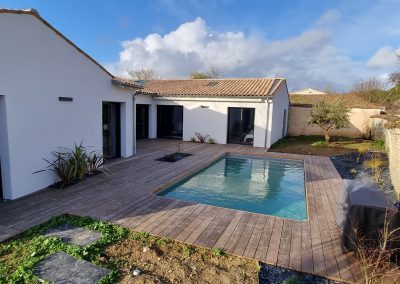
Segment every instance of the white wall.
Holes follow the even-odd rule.
[[[1,133],[0,142],[8,140],[8,150],[10,165],[10,170],[5,179],[10,181],[5,190],[6,194],[5,198],[14,199],[45,187],[54,182],[55,176],[48,171],[36,174],[32,172],[45,169],[47,165],[43,158],[52,159],[50,152],[59,147],[72,147],[74,143],[82,142],[95,150],[102,151],[102,101],[122,102],[121,115],[121,154],[126,157],[133,154],[133,100],[130,92],[111,85],[111,77],[32,15],[0,14],[0,95],[5,96],[8,137]],[[58,102],[59,96],[72,97],[72,102]],[[0,155],[3,159],[7,154],[7,148],[2,145]]]
[[[175,97],[163,98],[155,98],[153,101],[150,96],[140,95],[136,97],[136,104],[149,104],[153,103],[150,109],[150,133],[154,134],[149,138],[156,137],[156,105],[178,105],[183,106],[183,140],[188,141],[192,138],[197,131],[203,134],[208,134],[220,144],[227,144],[228,107],[236,107],[255,108],[254,147],[265,147],[265,133],[267,117],[267,107],[265,101],[260,99],[236,99],[232,98],[222,99],[223,98],[215,99],[179,98]]]
[[[273,98],[272,107],[272,116],[270,122],[270,127],[271,131],[270,140],[267,146],[268,148],[274,143],[284,136],[286,136],[288,124],[288,119],[289,99],[287,89],[284,83],[283,85],[278,91]],[[286,119],[284,119],[284,112],[286,109]],[[284,127],[284,134],[282,137],[283,129]],[[284,120],[286,121],[284,126]]]

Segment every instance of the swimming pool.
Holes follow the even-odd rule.
[[[304,161],[280,159],[275,158],[231,155],[226,155],[198,172],[160,191],[157,195],[183,200],[258,213],[296,220],[307,220],[307,211],[304,176]]]

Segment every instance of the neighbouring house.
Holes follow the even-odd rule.
[[[55,175],[49,171],[41,171],[49,165],[43,159],[54,160],[51,152],[61,147],[71,148],[80,141],[91,150],[101,152],[106,159],[135,155],[136,139],[158,137],[190,140],[197,132],[210,135],[218,143],[235,143],[267,148],[287,133],[289,98],[285,78],[181,80],[159,80],[137,83],[115,77],[42,18],[36,10],[20,10],[0,9],[0,199],[15,199],[47,187],[56,181]]]
[[[327,93],[325,92],[320,91],[310,88],[305,88],[307,89],[303,89],[295,91],[289,94],[292,95],[327,95]]]
[[[319,126],[307,123],[311,120],[311,113],[313,105],[314,105],[321,101],[331,102],[340,99],[344,100],[347,106],[351,109],[349,114],[350,122],[350,126],[347,128],[333,130],[332,135],[337,136],[341,136],[353,138],[369,138],[371,135],[371,117],[375,116],[380,114],[383,108],[377,104],[369,102],[353,94],[339,95],[333,95],[329,94],[323,95],[296,95],[290,94],[290,101],[289,122],[288,131],[288,135],[292,136],[307,135],[323,135],[321,128]]]
[[[175,80],[152,80],[145,82],[144,87],[135,97],[136,111],[136,132],[137,138],[175,138],[190,141],[196,133],[207,134],[221,144],[231,143],[252,145],[258,147],[268,147],[287,134],[287,126],[289,102],[286,80],[281,78],[243,78],[241,79],[197,79]]]
[[[55,176],[47,171],[33,174],[36,171],[44,169],[48,166],[42,158],[53,159],[51,152],[59,147],[73,147],[74,143],[82,142],[92,150],[102,152],[107,157],[128,157],[134,154],[133,128],[133,113],[134,107],[133,94],[139,86],[127,83],[117,86],[111,83],[112,75],[98,63],[64,36],[47,22],[34,10],[18,10],[0,9],[0,170],[0,199],[15,199],[46,187],[55,182]]]

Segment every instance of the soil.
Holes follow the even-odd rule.
[[[160,243],[160,238],[149,237],[146,241],[129,238],[117,244],[111,246],[106,249],[107,256],[113,259],[120,259],[124,261],[123,275],[119,283],[230,283],[258,283],[258,273],[259,269],[258,264],[255,260],[250,260],[230,255],[215,256],[212,251],[187,245],[177,242],[165,239],[161,239],[164,243]],[[133,270],[137,268],[141,271],[140,276],[133,276]]]
[[[328,156],[328,157],[340,154],[349,154],[354,152],[355,150],[354,149],[350,149],[335,147],[320,147],[310,146],[310,142],[297,142],[299,143],[289,145],[289,146],[282,148],[271,148],[270,147],[269,152],[280,152],[296,154],[310,155],[321,156]]]

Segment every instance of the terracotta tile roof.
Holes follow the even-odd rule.
[[[291,106],[311,107],[321,101],[331,102],[339,99],[343,99],[348,106],[352,108],[375,109],[379,109],[384,108],[377,104],[369,102],[353,94],[349,94],[337,95],[328,94],[326,95],[290,95],[290,100]]]
[[[281,78],[237,78],[233,79],[193,79],[171,80],[149,80],[144,83],[144,88],[140,91],[145,94],[149,94],[157,96],[187,96],[210,97],[262,97],[273,96],[281,85],[285,83],[285,79]]]

